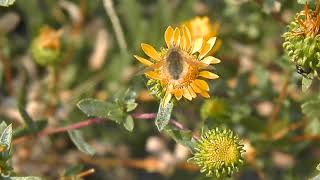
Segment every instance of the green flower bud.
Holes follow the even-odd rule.
[[[46,26],[41,29],[39,36],[36,37],[33,41],[31,45],[31,51],[33,58],[35,62],[41,65],[53,65],[59,63],[61,60],[60,55],[61,57],[61,48],[60,41],[61,31],[57,31],[47,26]]]
[[[201,168],[200,172],[204,173],[208,176],[214,176],[218,177],[225,176],[230,176],[238,171],[238,167],[244,162],[242,155],[245,151],[242,144],[240,144],[239,138],[230,130],[225,129],[221,130],[217,128],[216,129],[210,130],[204,133],[200,138],[195,147],[195,151],[194,155],[190,160],[196,164]]]
[[[283,33],[284,41],[283,46],[289,57],[292,62],[296,64],[297,72],[305,76],[305,77],[312,78],[316,77],[320,78],[320,56],[318,55],[320,51],[320,35],[319,37],[320,22],[318,21],[319,17],[320,19],[318,10],[313,10],[309,9],[306,3],[304,10],[296,14],[295,20],[288,25],[288,32]],[[320,4],[316,5],[320,7]]]

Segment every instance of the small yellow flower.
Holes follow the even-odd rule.
[[[196,17],[191,19],[184,23],[189,29],[191,34],[192,40],[194,40],[202,37],[205,41],[212,37],[216,37],[218,33],[219,27],[220,29],[220,25],[218,22],[212,23],[208,17],[206,16],[202,17],[196,16]],[[221,40],[218,39],[215,46],[212,49],[209,53],[209,54],[213,54],[214,53],[220,48],[221,44]]]
[[[245,151],[242,144],[240,144],[238,136],[237,136],[230,130],[224,129],[223,131],[217,128],[208,131],[203,134],[198,142],[196,146],[194,156],[189,160],[197,164],[201,168],[200,172],[204,173],[208,176],[214,175],[218,177],[226,175],[230,176],[234,173],[238,171],[238,166],[243,163],[243,159],[242,155]]]
[[[41,28],[40,33],[33,41],[31,47],[32,56],[37,63],[43,65],[50,65],[55,64],[61,61],[62,59],[60,58],[61,52],[61,42],[60,38],[62,34],[62,30],[58,30],[58,31],[47,26],[43,26],[45,27]]]
[[[219,76],[209,71],[205,70],[211,64],[216,64],[220,62],[220,60],[214,57],[206,55],[213,47],[216,41],[216,37],[211,37],[206,41],[202,38],[198,38],[193,41],[189,30],[186,26],[179,28],[178,27],[174,29],[170,26],[166,29],[164,36],[167,47],[162,49],[161,52],[156,51],[151,45],[142,43],[141,46],[146,55],[150,57],[149,60],[135,55],[134,57],[140,62],[148,67],[145,75],[152,80],[157,80],[157,86],[160,85],[163,95],[161,105],[165,106],[171,99],[173,95],[178,101],[183,97],[189,100],[196,98],[198,93],[199,94],[204,97],[208,98],[210,97],[208,93],[209,89],[207,82],[199,78],[217,79]]]

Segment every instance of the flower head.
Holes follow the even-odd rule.
[[[245,151],[239,141],[239,138],[230,130],[225,129],[223,130],[217,129],[210,130],[203,134],[197,144],[196,144],[194,156],[190,160],[197,164],[201,168],[200,171],[204,173],[208,176],[214,175],[218,177],[226,175],[231,176],[234,172],[238,171],[238,166],[243,163],[242,153],[246,152]]]
[[[33,40],[31,47],[32,53],[34,59],[38,64],[45,65],[59,63],[57,62],[62,59],[60,58],[61,51],[61,47],[60,38],[62,31],[57,31],[47,26],[45,26],[40,30],[40,34]]]
[[[220,25],[218,22],[212,23],[209,18],[209,17],[206,16],[202,17],[197,16],[193,18],[182,24],[186,26],[187,26],[190,31],[192,39],[194,40],[201,37],[205,40],[207,40],[212,37],[216,37],[218,33],[219,27],[220,29]],[[209,53],[209,54],[213,54],[214,53],[220,48],[221,44],[221,40],[218,39],[215,46],[212,49]]]
[[[320,9],[320,3],[318,3],[315,10],[309,9],[308,3],[305,5],[304,10],[296,14],[295,20],[289,24],[288,28],[288,32],[283,34],[285,41],[283,45],[289,56],[291,61],[296,64],[298,73],[310,78],[310,76],[319,77],[320,69],[320,23],[320,17],[319,13]]]
[[[151,80],[148,83],[153,89],[157,91],[162,100],[161,105],[166,105],[172,98],[173,95],[178,101],[183,97],[189,100],[196,98],[198,94],[206,98],[210,97],[208,93],[209,89],[207,82],[200,78],[215,79],[219,77],[219,76],[207,70],[210,64],[216,64],[220,62],[220,60],[214,57],[206,55],[213,47],[216,41],[216,37],[211,37],[205,42],[203,38],[199,38],[193,41],[189,29],[185,26],[173,29],[170,25],[166,30],[164,36],[167,48],[162,48],[160,53],[150,45],[142,43],[141,46],[146,55],[150,57],[150,59],[146,59],[135,55],[135,58],[147,67],[145,75]]]

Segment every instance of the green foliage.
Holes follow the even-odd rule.
[[[318,99],[316,100],[312,100],[305,103],[301,106],[303,113],[312,118],[315,118],[320,117],[320,110],[319,112],[320,106],[320,100]]]
[[[159,105],[159,107],[157,115],[155,122],[156,125],[159,131],[162,131],[168,124],[170,120],[172,111],[173,109],[173,102],[169,102],[167,105],[163,106]]]
[[[169,125],[165,127],[165,132],[173,139],[178,143],[188,148],[192,151],[194,151],[194,150],[196,143],[192,136],[192,131],[188,130],[181,130],[177,129],[171,125]]]
[[[308,3],[312,4],[316,4],[317,0],[298,0],[296,1],[300,4],[304,4]]]
[[[309,79],[305,77],[303,77],[302,80],[302,92],[306,92],[312,84],[312,79]]]
[[[25,107],[19,106],[19,111],[23,119],[30,130],[31,133],[35,134],[37,131],[36,125],[34,123],[32,119],[29,115],[24,108]]]
[[[1,168],[0,176],[3,177],[8,177],[12,174],[12,170],[13,170],[9,161],[10,161],[11,155],[11,150],[12,132],[12,125],[6,125],[6,124],[3,120],[0,125],[0,135],[1,133],[0,140],[0,170]]]
[[[68,133],[70,138],[79,150],[84,153],[91,155],[94,155],[95,154],[95,150],[88,144],[85,141],[80,130],[72,130],[68,131]]]
[[[80,164],[81,165],[76,165],[68,168],[68,170],[67,168],[63,174],[63,176],[73,176],[79,173],[84,169],[84,165]]]
[[[14,4],[15,0],[0,0],[0,6],[7,6],[7,7],[13,4]]]
[[[319,144],[316,140],[320,134],[319,80],[315,78],[319,73],[319,35],[307,37],[300,34],[284,33],[284,49],[280,48],[283,32],[301,30],[293,15],[303,10],[306,0],[271,0],[249,1],[223,0],[225,1],[171,0],[112,0],[128,49],[119,49],[113,23],[114,17],[109,17],[100,1],[71,0],[58,2],[50,0],[17,0],[13,6],[3,8],[0,15],[0,119],[12,124],[14,131],[3,121],[0,125],[0,133],[3,137],[0,165],[0,172],[10,176],[1,179],[42,179],[29,175],[46,174],[48,179],[144,179],[142,177],[176,179],[204,179],[204,174],[193,170],[193,166],[185,161],[197,152],[198,134],[204,135],[209,130],[216,127],[230,129],[239,136],[246,148],[245,165],[232,179],[244,179],[260,175],[268,179],[298,180],[316,176],[312,179],[320,179],[315,167],[319,160]],[[140,75],[151,69],[141,70],[137,62],[131,55],[142,54],[140,43],[147,43],[160,50],[165,45],[164,32],[168,25],[176,27],[196,16],[209,16],[212,25],[217,22],[220,26],[217,36],[222,43],[221,47],[213,56],[221,59],[221,63],[208,68],[221,77],[217,81],[209,81],[211,99],[199,97],[191,101],[174,101],[165,107],[159,107],[159,102],[165,93],[158,80],[147,80]],[[62,33],[60,49],[44,48],[38,40],[39,34],[45,24]],[[91,177],[78,177],[83,169],[91,166],[98,171]],[[53,65],[57,76],[55,81],[51,81],[51,71],[42,65]],[[75,124],[80,124],[87,128],[65,131]],[[219,174],[224,174],[230,169],[210,166],[212,170],[220,168]],[[309,0],[310,10],[315,10],[316,0]],[[100,40],[97,35],[102,30],[108,35]],[[208,153],[217,153],[222,144],[218,144],[216,149],[211,149]],[[9,0],[0,0],[0,5],[13,3]],[[197,26],[198,30],[206,30],[211,27]],[[102,63],[96,68],[91,68],[92,63]],[[20,170],[16,172],[11,167],[11,162]],[[51,87],[55,87],[55,95],[49,92]],[[82,152],[77,154],[72,143]],[[136,91],[119,91],[130,88]],[[295,69],[303,75],[292,73]],[[139,173],[131,170],[139,167]],[[210,154],[207,164],[212,163]],[[29,176],[19,178],[20,174]],[[182,144],[186,149],[175,144]],[[208,168],[201,171],[208,173]],[[150,152],[149,141],[152,147]],[[286,30],[285,24],[289,24]]]
[[[114,121],[119,124],[122,124],[128,131],[132,131],[134,126],[133,120],[131,116],[128,114],[136,108],[138,104],[135,101],[136,93],[128,89],[128,90],[123,93],[118,93],[120,94],[116,95],[113,101],[106,102],[94,99],[85,99],[81,100],[78,104],[78,108],[88,116],[95,117],[105,118]]]

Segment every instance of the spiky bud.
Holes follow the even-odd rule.
[[[244,147],[240,142],[238,136],[234,134],[231,130],[227,129],[219,130],[221,129],[217,128],[208,131],[203,134],[200,139],[197,143],[195,147],[195,151],[194,155],[190,160],[196,164],[201,168],[200,172],[204,173],[208,176],[214,176],[219,177],[226,176],[230,176],[238,171],[238,167],[243,163],[243,159],[242,154],[246,151],[242,148]]]
[[[31,51],[33,58],[35,62],[41,65],[51,65],[59,63],[61,59],[60,57],[61,53],[61,45],[60,41],[61,31],[57,31],[47,26],[45,26],[40,30],[40,34],[33,41],[31,47]]]
[[[297,13],[295,19],[288,26],[288,31],[283,34],[284,40],[283,46],[286,51],[292,62],[296,64],[297,72],[309,78],[320,77],[320,38],[319,34],[320,24],[320,15],[319,17],[320,3],[315,10],[309,9],[308,4],[306,4],[303,11]]]

